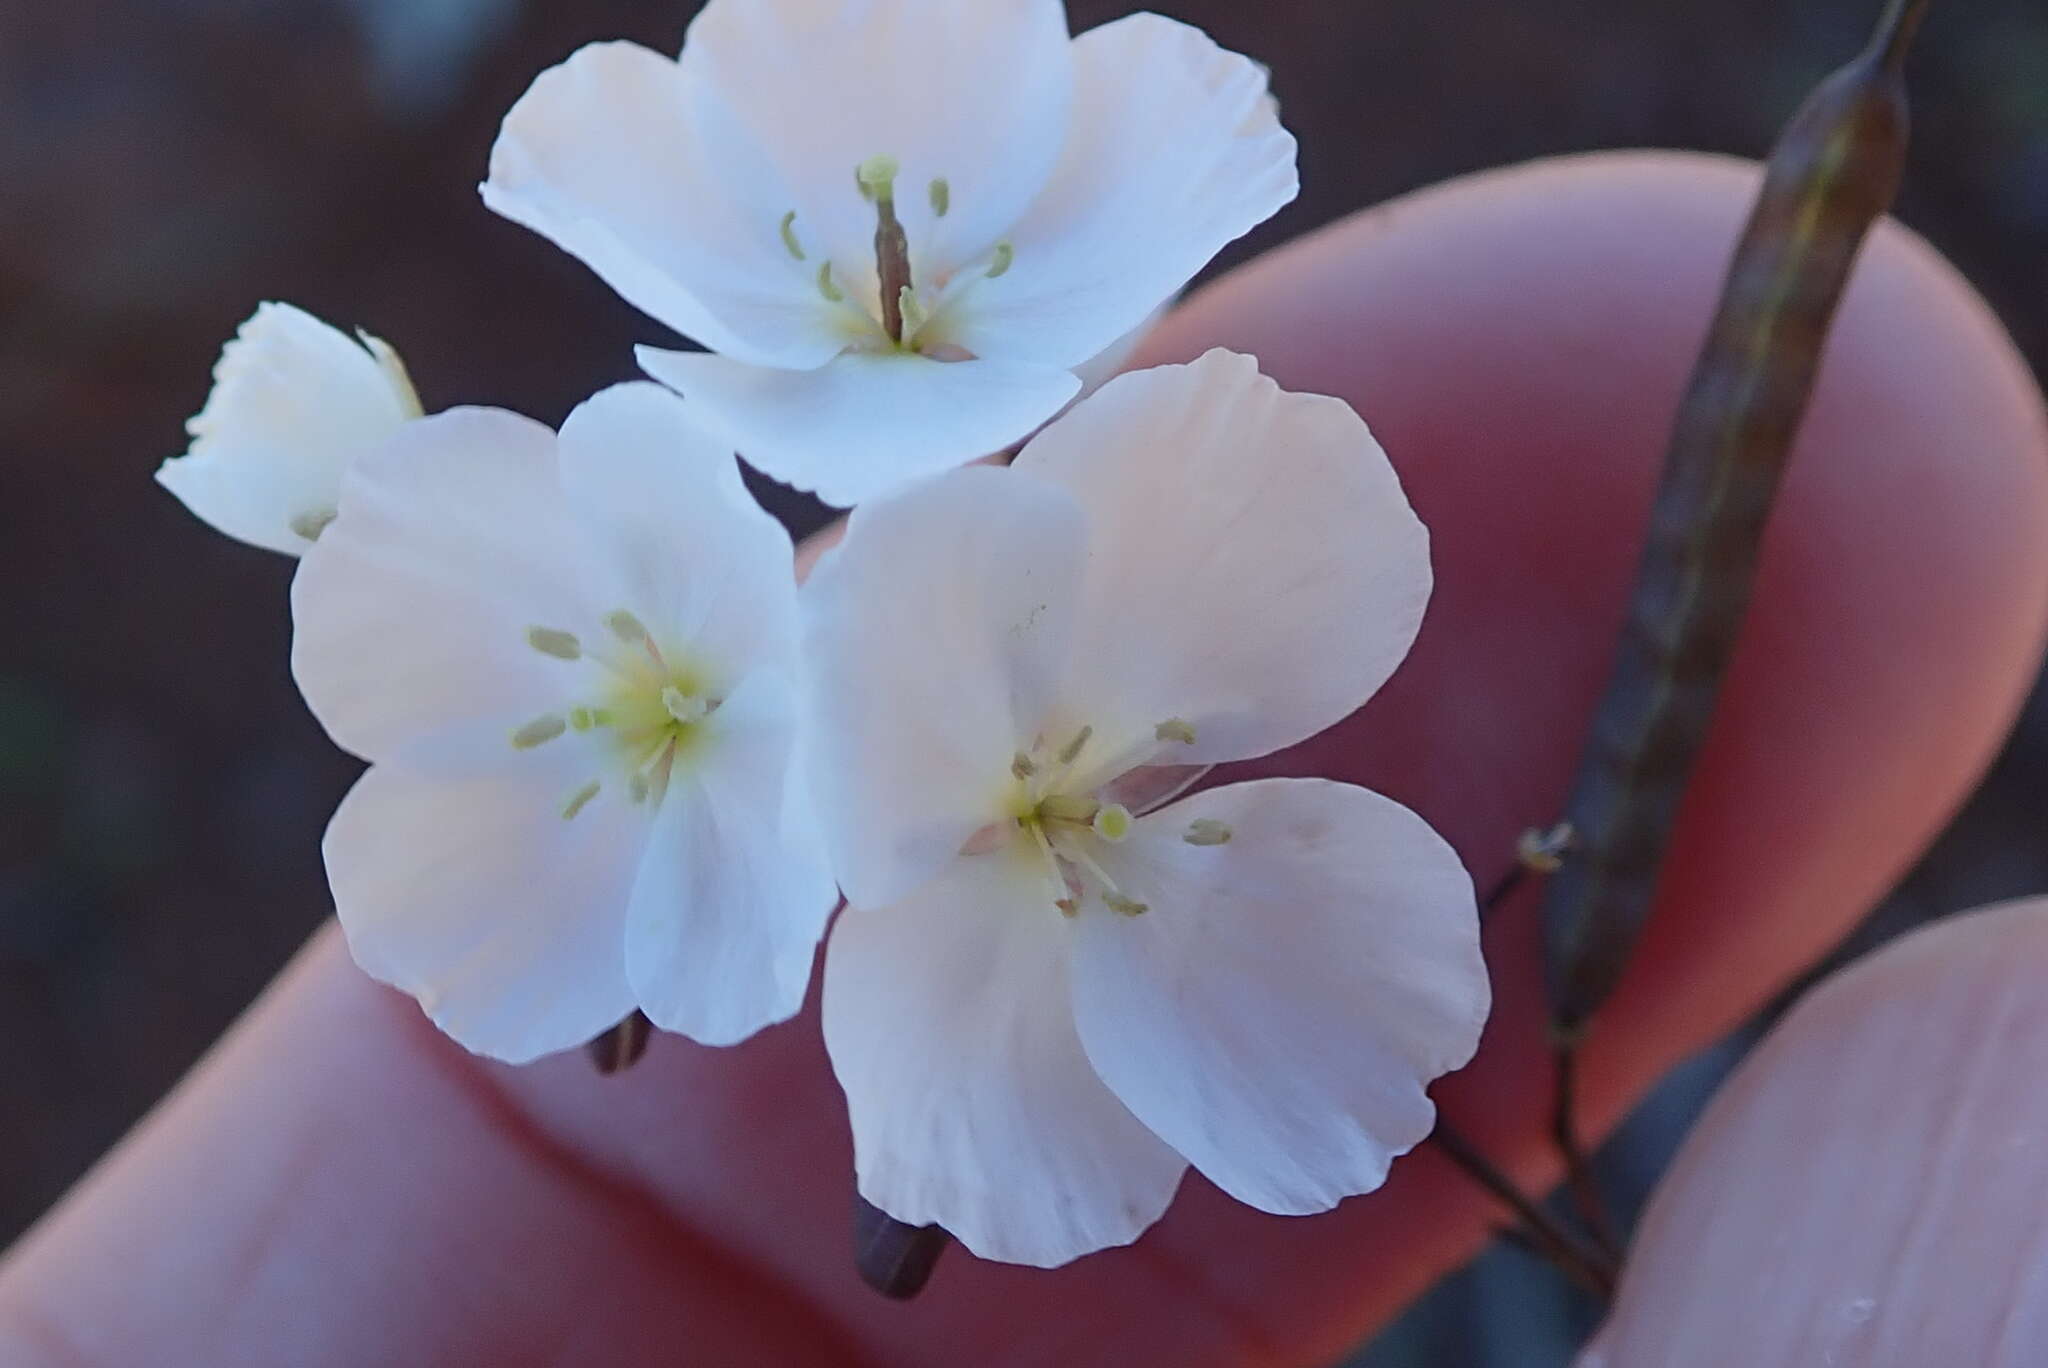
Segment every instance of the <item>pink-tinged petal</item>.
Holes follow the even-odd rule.
[[[614,605],[590,598],[582,571],[591,557],[563,512],[554,433],[536,422],[501,410],[459,409],[407,424],[354,464],[343,484],[340,514],[305,555],[293,583],[293,674],[314,713],[339,745],[364,758],[382,759],[417,737],[486,717],[530,716],[564,702],[565,665],[526,646],[526,632],[534,625],[574,630]]]
[[[962,859],[914,895],[890,906],[847,908],[828,946],[822,1005],[826,1044],[849,1107],[859,1188],[865,1198],[901,1222],[940,1224],[980,1257],[1047,1267],[1135,1238],[1163,1213],[1186,1167],[1183,1160],[1136,1120],[1098,1078],[1081,1049],[1068,1003],[1068,925],[1046,902],[1035,879],[1006,852]]]
[[[1190,280],[1218,251],[1289,203],[1298,191],[1294,139],[1281,128],[1262,66],[1219,47],[1198,29],[1143,12],[1090,30],[1074,41],[1074,110],[1061,160],[1048,185],[1010,235],[1015,252],[1009,271],[975,285],[949,326],[949,338],[980,356],[1078,366],[1137,324]]]
[[[592,564],[612,569],[620,587],[618,607],[630,608],[661,635],[686,647],[720,693],[756,666],[791,672],[795,666],[797,635],[792,543],[785,529],[759,507],[742,483],[732,448],[703,431],[684,402],[652,383],[638,382],[608,388],[573,410],[560,431],[561,479],[568,506],[589,532]]]
[[[514,750],[501,726],[481,725],[441,734],[372,767],[345,797],[327,829],[323,849],[337,912],[352,954],[366,973],[414,997],[440,1029],[471,1051],[517,1063],[576,1046],[619,1021],[635,1006],[623,952],[627,901],[647,828],[644,816],[619,793],[599,793],[567,820],[563,812],[601,771],[599,758],[570,735],[531,751]]]
[[[1391,1161],[1430,1133],[1435,1113],[1424,1086],[1470,1060],[1490,1003],[1471,883],[1453,850],[1414,813],[1365,789],[1319,780],[1265,780],[1202,793],[1140,820],[1125,844],[1102,847],[1102,862],[1124,893],[1149,909],[1130,917],[1089,899],[1077,920],[1072,989],[1081,1038],[1098,1073],[1142,1121],[1227,1193],[1279,1215],[1312,1213],[1381,1184]],[[1205,839],[1227,830],[1221,843],[1193,844],[1184,837],[1199,820]]]
[[[632,894],[625,940],[627,971],[642,1010],[658,1026],[712,1045],[732,1044],[797,1012],[805,996],[815,952],[837,898],[811,812],[792,775],[796,701],[791,683],[770,673],[755,673],[704,724],[700,750],[684,757],[654,819]]]
[[[637,354],[644,371],[689,399],[693,413],[763,472],[837,506],[848,507],[1005,448],[1057,413],[1079,389],[1080,382],[1066,370],[983,360],[937,361],[917,354],[849,352],[814,370],[765,369],[715,354],[673,352],[641,347]]]
[[[1858,1368],[2030,1368],[2048,1360],[2048,1103],[2048,1060],[2048,903],[2037,897],[1946,919],[1890,945],[1821,983],[1789,1013],[1720,1090],[1659,1185],[1634,1239],[1615,1306],[1578,1368],[1719,1368],[1723,1365],[1854,1365]]]
[[[875,209],[857,191],[853,170],[872,157],[887,156],[900,163],[895,198],[915,266],[932,275],[984,254],[1018,218],[1048,179],[1064,141],[1071,104],[1074,60],[1060,0],[870,0],[849,4],[820,4],[813,0],[711,0],[690,25],[680,61],[691,83],[692,109],[708,161],[723,182],[751,183],[769,179],[789,188],[790,199],[775,211],[797,210],[795,229],[812,265],[829,257],[845,280],[873,279]],[[938,178],[947,183],[946,214],[936,214],[930,186]]]
[[[872,907],[894,902],[942,869],[978,828],[1003,816],[1013,756],[1033,738],[1052,703],[1064,666],[1084,544],[1082,514],[1063,491],[1008,470],[977,466],[948,473],[854,512],[843,541],[822,558],[801,593],[806,662],[807,772],[835,872],[850,901]]]
[[[1161,754],[1166,763],[1206,763],[1254,757],[1306,738],[1354,711],[1393,673],[1417,632],[1432,585],[1427,538],[1382,450],[1360,418],[1340,399],[1284,392],[1242,355],[1215,350],[1193,363],[1119,375],[1032,441],[1014,467],[1067,489],[1089,514],[1090,550],[1069,698],[1101,728],[1147,735],[1161,721],[1176,717],[1192,725],[1195,740]]]
[[[489,178],[480,189],[489,208],[543,235],[580,259],[634,306],[709,347],[756,364],[803,367],[819,365],[845,345],[807,267],[787,253],[779,231],[789,194],[756,166],[751,175],[733,176],[708,161],[692,117],[685,78],[675,62],[634,44],[608,41],[587,46],[541,75],[508,114],[491,154]]]

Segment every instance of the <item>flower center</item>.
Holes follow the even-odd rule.
[[[945,270],[921,286],[913,274],[907,233],[897,213],[895,184],[901,168],[896,158],[878,154],[855,167],[854,181],[859,194],[874,207],[877,223],[873,241],[878,296],[873,311],[850,300],[834,274],[830,257],[820,263],[814,283],[821,297],[846,317],[854,336],[853,349],[914,352],[939,360],[968,359],[969,354],[946,339],[945,314],[977,281],[1002,277],[1014,262],[1014,248],[1007,240],[996,243],[976,274]],[[809,260],[798,231],[796,210],[786,212],[779,227],[782,244],[795,261]],[[945,218],[953,201],[949,180],[941,176],[930,181],[926,191],[934,218]]]
[[[510,739],[515,749],[533,749],[572,731],[598,734],[629,799],[636,804],[660,805],[678,762],[702,739],[704,721],[723,701],[709,694],[702,675],[676,650],[665,651],[636,615],[622,609],[604,615],[602,646],[588,645],[574,633],[540,625],[527,629],[527,643],[542,654],[567,662],[589,661],[598,667],[594,688],[560,712],[542,714],[515,731]],[[603,790],[602,776],[567,796],[561,815],[572,819]]]
[[[1157,724],[1150,742],[1102,757],[1093,726],[1084,725],[1055,747],[1041,736],[1029,751],[1018,751],[1011,760],[1007,820],[982,829],[966,845],[963,854],[982,855],[1018,844],[1039,863],[1048,901],[1065,917],[1076,917],[1091,895],[1120,916],[1138,916],[1149,910],[1149,904],[1121,884],[1102,863],[1103,849],[1127,840],[1136,819],[1120,797],[1123,790],[1152,792],[1151,806],[1164,803],[1174,792],[1153,782],[1131,783],[1187,767],[1157,766],[1164,753],[1194,742],[1194,728],[1176,717]],[[1192,844],[1215,845],[1229,840],[1229,830],[1214,821],[1196,821],[1183,836]]]

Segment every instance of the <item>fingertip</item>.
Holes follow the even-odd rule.
[[[1638,1235],[1614,1312],[1581,1366],[1630,1364],[1819,1363],[2021,1365],[2048,1357],[2048,1280],[2040,1276],[2048,1217],[2048,1092],[2039,1087],[2048,1061],[2048,900],[2032,899],[1953,918],[1896,943],[1817,987],[1749,1058],[1717,1096],[1657,1191]]]

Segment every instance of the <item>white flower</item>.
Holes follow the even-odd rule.
[[[342,476],[348,465],[422,411],[399,355],[381,339],[359,332],[360,343],[292,305],[273,302],[260,305],[224,348],[214,371],[214,386],[201,412],[187,423],[193,442],[186,455],[165,461],[156,478],[200,518],[232,538],[290,555],[300,555],[333,516]]]
[[[1138,324],[1228,244],[1296,194],[1295,141],[1280,127],[1263,69],[1184,24],[1139,13],[1069,39],[1060,0],[710,0],[690,26],[678,61],[627,43],[592,44],[540,77],[506,118],[483,190],[487,204],[576,254],[634,305],[709,348],[711,355],[641,349],[646,371],[683,392],[745,458],[768,473],[844,506],[1007,446],[1056,413],[1079,389],[1073,372]]]
[[[355,958],[369,974],[415,996],[440,1027],[471,1050],[518,1062],[583,1042],[639,1007],[656,1025],[721,1045],[795,1013],[835,894],[807,806],[791,782],[798,634],[790,539],[745,493],[732,453],[695,428],[678,398],[645,382],[606,390],[571,413],[560,434],[506,411],[461,408],[411,425],[352,467],[337,518],[307,555],[294,582],[293,672],[315,713],[340,746],[374,763],[337,810],[323,847],[339,916]]]
[[[1234,784],[1161,805],[1210,764],[1265,754],[1332,725],[1377,689],[1408,650],[1431,587],[1426,535],[1366,426],[1337,399],[1283,393],[1245,357],[1214,351],[1194,364],[1120,376],[1037,436],[1009,469],[969,466],[860,509],[804,589],[808,762],[832,860],[849,901],[826,952],[825,1041],[849,1102],[861,1193],[900,1221],[943,1224],[978,1255],[1045,1266],[1134,1238],[1160,1215],[1189,1163],[1238,1199],[1274,1213],[1313,1213],[1372,1187],[1434,1124],[1424,1084],[1471,1057],[1489,1002],[1471,885],[1454,852],[1411,811],[1364,789],[1316,779]]]

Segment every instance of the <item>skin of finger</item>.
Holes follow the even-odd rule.
[[[552,1242],[458,1240],[465,1226],[583,1205],[588,1235],[658,1212],[671,1260],[723,1268],[718,1310],[677,1291],[674,1316],[806,1333],[817,1316],[843,1337],[842,1354],[884,1361],[1317,1362],[1364,1333],[1484,1238],[1491,1209],[1431,1152],[1401,1162],[1387,1188],[1316,1219],[1262,1217],[1191,1178],[1165,1221],[1141,1242],[1048,1274],[950,1258],[918,1303],[886,1305],[858,1286],[847,1261],[848,1138],[812,1016],[726,1052],[662,1038],[632,1075],[601,1081],[571,1057],[519,1071],[470,1067],[402,1002],[355,977],[330,935],[210,1064],[40,1229],[0,1278],[0,1312],[159,1344],[251,1268],[317,1281],[334,1266],[359,1305],[461,1255],[460,1296],[335,1317],[325,1362],[369,1359],[529,1320],[533,1344],[559,1332],[560,1300],[507,1296],[553,1262]],[[1433,533],[1439,590],[1413,658],[1361,715],[1257,771],[1338,774],[1408,801],[1453,839],[1483,881],[1498,871],[1519,828],[1552,817],[1562,799],[1619,618],[1663,439],[1755,177],[1752,167],[1697,157],[1643,154],[1543,163],[1452,183],[1333,226],[1218,282],[1171,317],[1146,347],[1147,361],[1184,359],[1213,344],[1254,351],[1283,385],[1344,395],[1374,423]],[[1995,321],[1925,245],[1894,227],[1875,239],[1849,300],[1763,565],[1757,604],[1674,853],[1674,877],[1642,957],[1590,1043],[1586,1116],[1603,1127],[1672,1060],[1737,1019],[1840,934],[1948,814],[2006,727],[2038,653],[2047,579],[2041,403]],[[1488,932],[1499,1007],[1480,1061],[1438,1090],[1448,1110],[1529,1181],[1548,1181],[1540,1105],[1546,1081],[1533,907],[1515,905]],[[117,1317],[79,1281],[114,1243],[131,1252],[129,1276],[171,1289]],[[294,1213],[291,1185],[319,1168],[352,1198],[346,1221],[324,1226]],[[305,1093],[265,1081],[292,1074],[334,1078],[351,1125],[301,1125]],[[468,1153],[496,1144],[530,1160],[518,1183],[470,1181]],[[223,1246],[243,1227],[269,1230],[239,1262],[190,1254],[192,1228],[212,1223]],[[305,1348],[279,1320],[257,1349]],[[622,1229],[619,1259],[643,1258]]]
[[[1840,1364],[1885,1368],[1946,1364],[2012,1368],[2048,1362],[2048,1089],[2048,900],[2035,899],[1983,910],[1926,928],[1825,981],[1780,1024],[1717,1096],[1652,1199],[1613,1314],[1579,1367]]]

